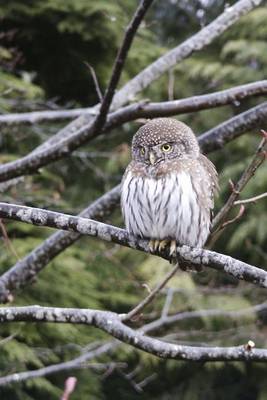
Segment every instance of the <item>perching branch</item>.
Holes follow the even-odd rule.
[[[0,217],[25,222],[30,224],[72,231],[91,236],[96,237],[102,240],[118,244],[149,253],[149,241],[130,236],[126,230],[92,220],[80,217],[72,216],[66,214],[35,208],[4,203],[0,203]],[[212,268],[216,270],[223,271],[233,276],[238,279],[242,279],[253,283],[263,287],[267,287],[267,272],[261,269],[238,260],[231,257],[204,249],[192,248],[188,246],[177,247],[178,261],[187,261],[197,268],[200,265]],[[171,260],[167,250],[156,254],[166,259]]]
[[[133,119],[142,118],[164,117],[199,111],[227,105],[233,104],[237,101],[240,102],[251,97],[259,96],[267,94],[267,81],[263,80],[212,93],[176,100],[156,103],[150,102],[143,103],[140,109],[138,107],[139,103],[132,104],[134,114]],[[76,108],[78,109],[62,110],[38,111],[22,113],[15,113],[0,115],[0,126],[7,126],[19,124],[34,124],[42,122],[67,120],[83,115],[89,114],[95,117],[97,113],[91,108]]]

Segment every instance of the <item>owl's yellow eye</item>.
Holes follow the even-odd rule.
[[[162,151],[167,152],[169,152],[172,148],[173,147],[169,144],[165,144],[161,146]]]
[[[145,148],[143,147],[140,148],[140,152],[143,156],[145,153]]]

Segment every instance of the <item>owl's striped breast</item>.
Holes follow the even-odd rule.
[[[123,180],[121,200],[122,208],[127,231],[136,236],[153,239],[174,239],[180,244],[186,244],[192,246],[203,246],[209,233],[210,218],[207,216],[207,212],[203,212],[199,204],[196,191],[194,189],[189,173],[185,172],[171,173],[157,179],[132,174],[132,172],[128,170]]]

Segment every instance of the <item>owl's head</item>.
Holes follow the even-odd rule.
[[[190,128],[184,123],[172,118],[157,118],[150,121],[141,127],[133,137],[132,146],[132,157],[134,161],[142,162],[149,165],[155,165],[167,160],[182,159],[196,159],[199,155],[199,146],[196,137]]]

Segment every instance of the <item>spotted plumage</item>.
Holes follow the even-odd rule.
[[[132,144],[132,160],[125,172],[122,183],[121,204],[127,231],[134,236],[156,240],[175,240],[177,244],[184,244],[199,247],[203,246],[209,234],[211,212],[213,205],[214,194],[217,189],[217,174],[214,166],[200,151],[196,137],[190,128],[182,122],[169,118],[159,118],[150,121],[139,129],[134,136]]]

